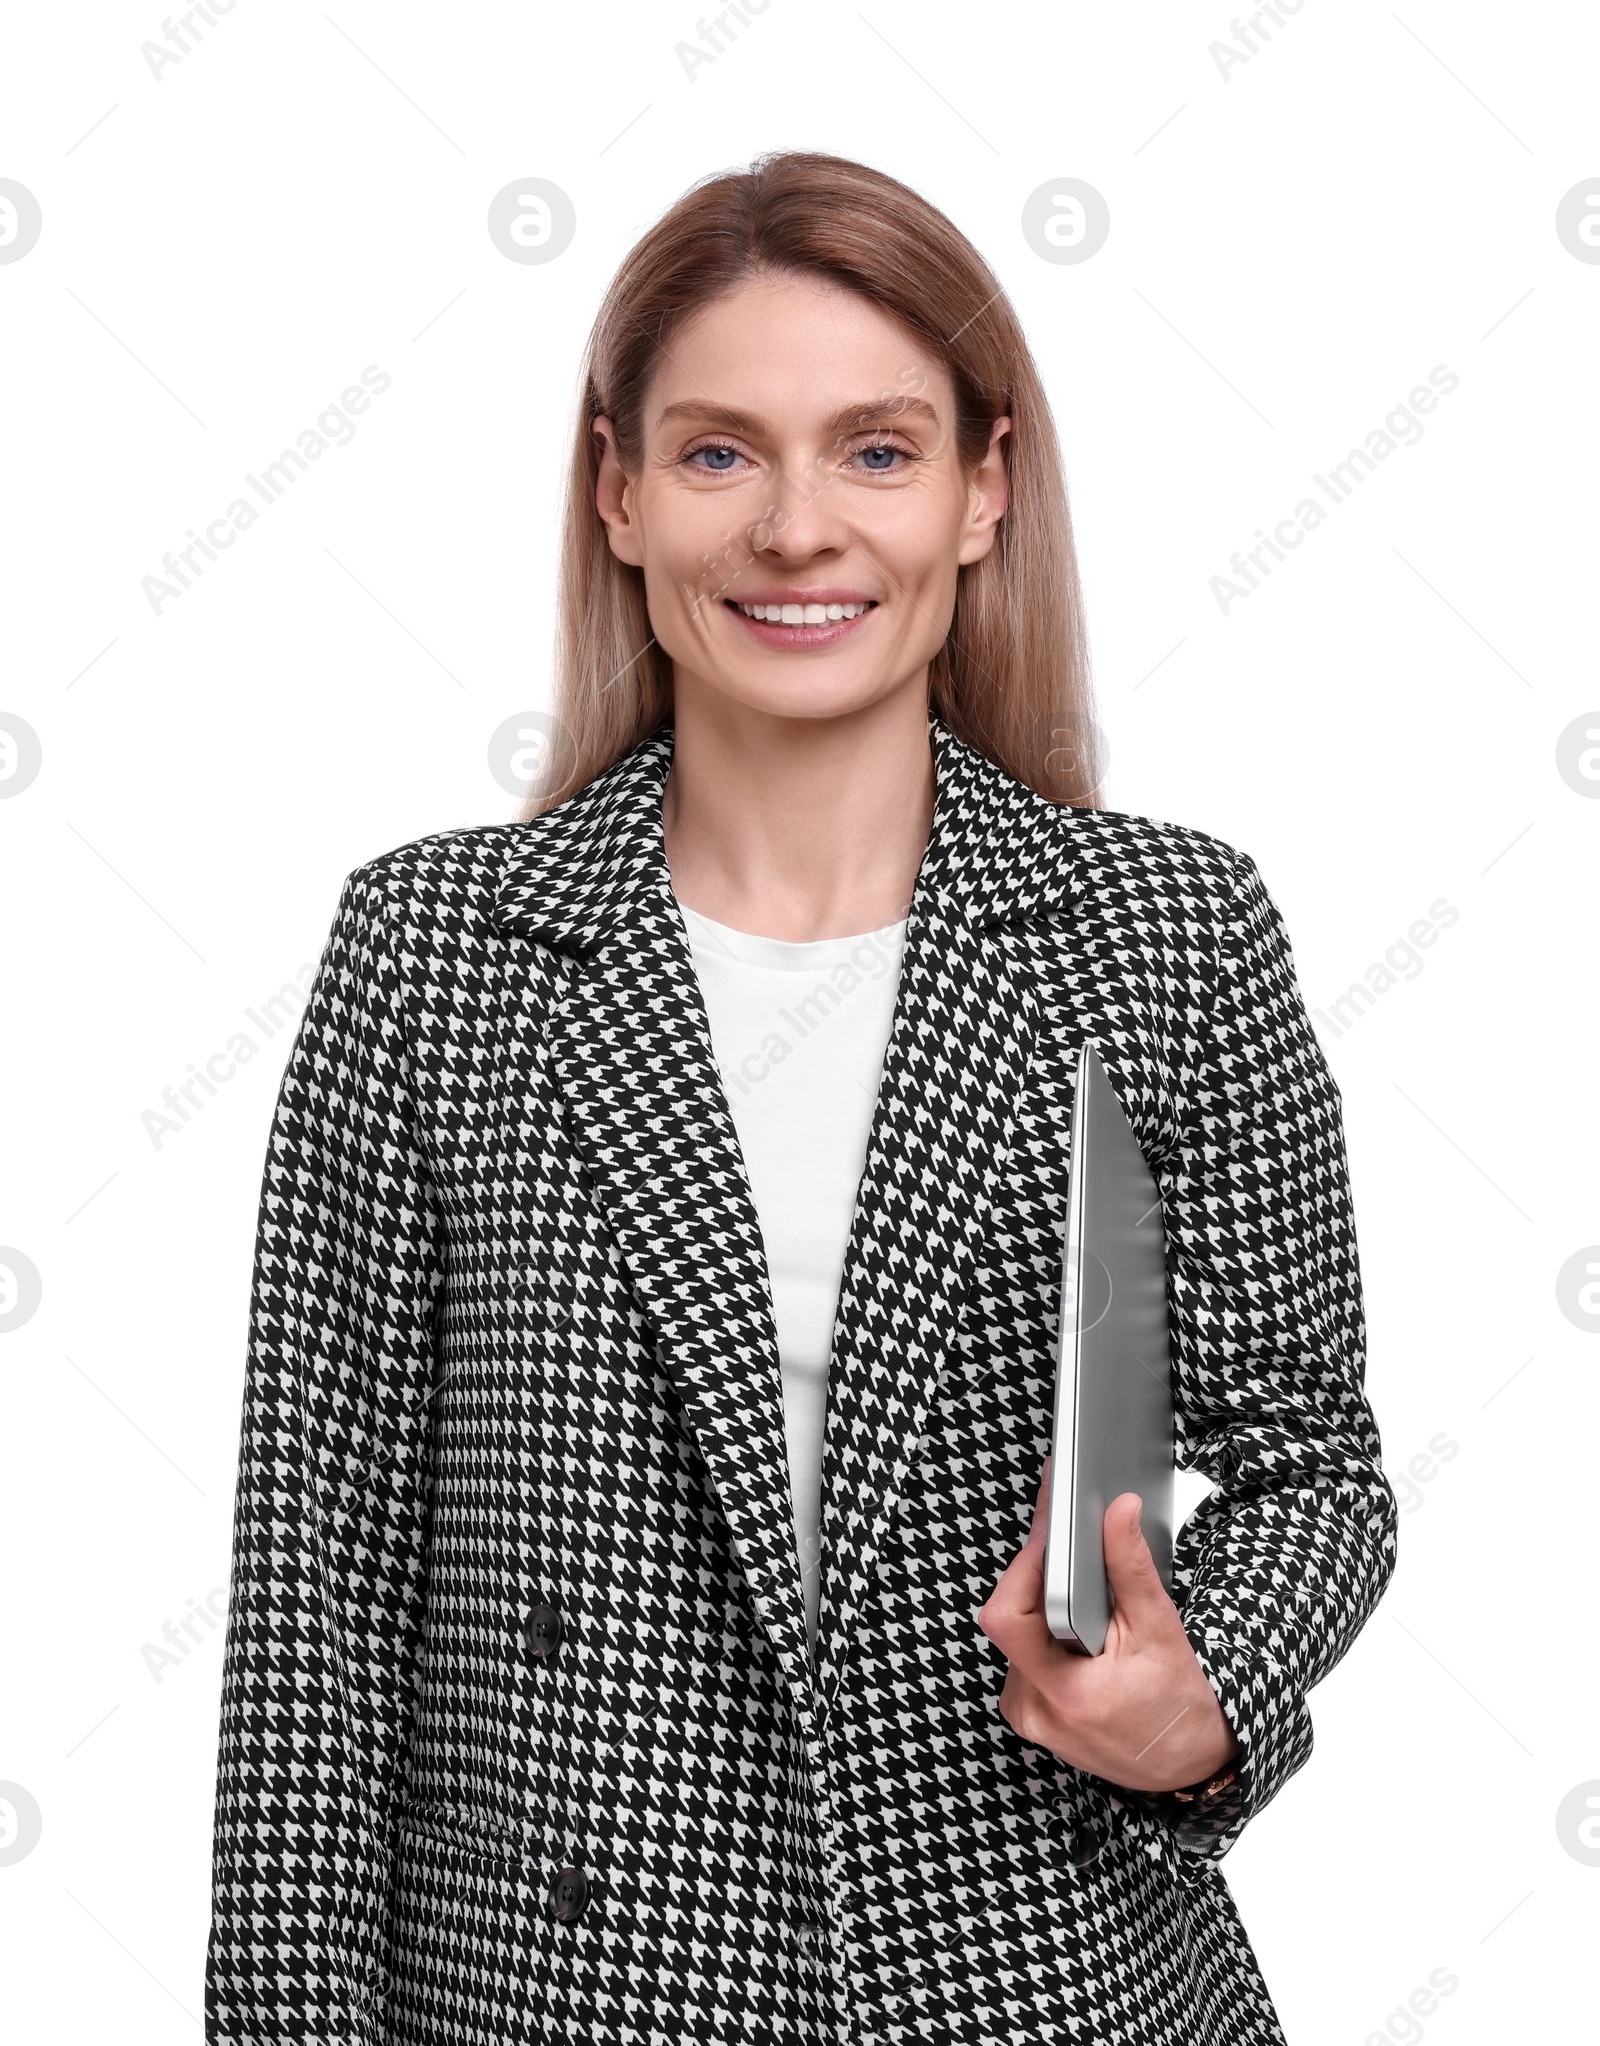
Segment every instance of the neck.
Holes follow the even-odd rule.
[[[875,930],[904,918],[931,829],[935,786],[924,682],[836,717],[785,717],[680,689],[675,703],[673,758],[661,807],[665,847],[674,893],[688,907],[736,929],[796,942]]]

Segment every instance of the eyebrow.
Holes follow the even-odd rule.
[[[839,408],[822,423],[834,434],[867,429],[881,422],[917,417],[936,426],[940,423],[938,412],[929,402],[914,395],[893,399],[880,398]],[[658,427],[675,420],[697,420],[756,438],[768,429],[768,423],[758,415],[705,399],[676,401],[664,408],[655,421]]]

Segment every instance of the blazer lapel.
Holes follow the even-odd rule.
[[[1069,906],[1075,887],[1068,812],[1018,784],[933,718],[929,727],[935,767],[934,823],[912,896],[895,1009],[837,1301],[822,1468],[822,1588],[816,1669],[807,1650],[768,1266],[744,1162],[715,1062],[700,988],[665,860],[660,809],[675,733],[664,725],[566,803],[527,825],[496,896],[496,925],[571,955],[546,1021],[548,1054],[600,1205],[658,1334],[659,1351],[722,1507],[751,1596],[806,1725],[834,1699],[863,1591],[928,1413],[989,1213],[1039,1026],[1039,1007],[1019,952],[999,937],[1008,922]]]
[[[935,719],[930,728],[937,777],[933,828],[910,904],[898,994],[841,1282],[834,1328],[822,1470],[819,1682],[825,1711],[834,1703],[868,1578],[932,1405],[977,1251],[988,1233],[998,1173],[1004,1172],[1014,1118],[1041,1026],[1025,947],[1001,941],[1006,925],[1069,907],[1078,882],[1068,844],[1071,813],[1015,782]]]
[[[674,743],[671,726],[662,728],[567,803],[531,823],[496,897],[496,924],[574,955],[546,1019],[547,1050],[573,1133],[591,1174],[595,1196],[657,1333],[660,1358],[719,1500],[759,1620],[766,1630],[805,1721],[810,1721],[813,1691],[794,1527],[776,1334],[764,1247],[740,1147],[715,1062],[700,988],[664,854],[660,804]]]

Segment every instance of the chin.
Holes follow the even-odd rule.
[[[763,715],[818,721],[848,717],[866,710],[895,693],[898,686],[893,680],[815,673],[780,678],[769,675],[721,675],[694,684],[698,697],[707,702],[722,698]]]

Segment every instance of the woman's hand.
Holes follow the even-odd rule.
[[[1226,1766],[1238,1753],[1238,1743],[1158,1573],[1139,1524],[1142,1503],[1137,1494],[1123,1493],[1107,1507],[1104,1520],[1105,1557],[1115,1605],[1103,1654],[1093,1657],[1070,1650],[1051,1634],[1043,1610],[1043,1556],[1050,1462],[1047,1458],[1029,1537],[977,1614],[979,1624],[1011,1664],[999,1700],[1001,1715],[1023,1739],[1046,1748],[1074,1767],[1135,1791],[1161,1792],[1197,1784]]]

